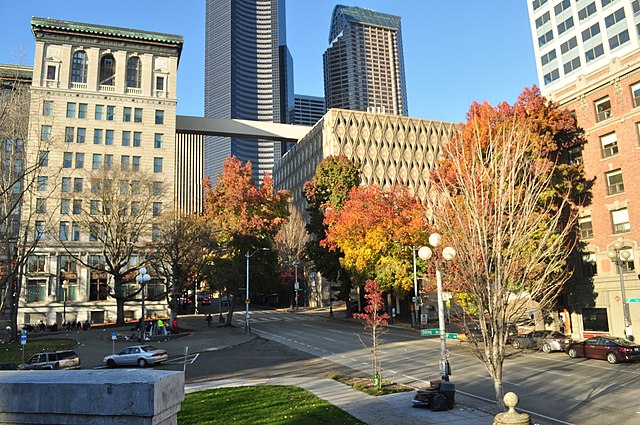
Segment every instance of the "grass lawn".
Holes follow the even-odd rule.
[[[249,424],[283,424],[316,425],[363,424],[354,417],[303,389],[292,386],[279,386],[261,385],[257,386],[222,388],[187,394],[178,415],[178,425],[226,424],[230,423]]]
[[[73,339],[59,338],[39,338],[29,339],[28,337],[25,348],[24,358],[26,362],[32,354],[44,351],[53,351],[71,349],[76,346],[77,342]],[[19,341],[0,345],[0,363],[13,363],[18,364],[22,363],[22,346]]]

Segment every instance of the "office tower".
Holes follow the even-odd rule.
[[[205,57],[205,118],[244,119],[288,123],[289,102],[292,97],[293,77],[290,57],[286,44],[284,0],[206,0]],[[258,141],[235,138],[208,137],[205,142],[205,174],[213,178],[222,170],[222,164],[229,155],[234,155],[243,162],[252,161],[254,180],[258,181],[265,172],[270,172],[276,158],[280,158],[282,150],[280,143],[263,140]]]
[[[402,42],[400,17],[361,8],[338,5],[334,9],[330,27],[329,46],[323,55],[324,67],[325,101],[327,109],[334,108],[407,116],[408,112]]]
[[[27,324],[75,321],[101,323],[116,320],[116,302],[108,293],[114,294],[113,282],[107,273],[99,270],[105,263],[105,239],[117,233],[112,224],[87,225],[87,217],[103,217],[118,208],[114,215],[126,222],[133,221],[143,206],[149,221],[141,224],[140,234],[134,236],[138,247],[155,240],[158,231],[151,222],[164,211],[171,211],[174,206],[176,94],[177,72],[183,41],[181,36],[76,22],[33,17],[30,24],[36,40],[29,116],[28,167],[40,164],[33,192],[23,206],[22,226],[29,226],[28,239],[38,242],[26,266],[18,322]],[[148,315],[165,315],[167,306],[163,296],[147,302]],[[147,285],[147,295],[151,297],[164,294],[164,284],[154,277]],[[131,319],[140,317],[138,304],[128,303],[124,307],[124,316]],[[142,248],[127,254],[128,264],[137,265],[145,255]],[[99,179],[110,170],[118,175],[118,181]],[[137,197],[129,204],[122,199],[129,194]]]
[[[640,302],[626,303],[626,297],[638,297],[640,286],[634,260],[640,253],[640,178],[636,172],[640,157],[640,53],[639,45],[640,2],[635,0],[528,0],[530,24],[540,87],[543,94],[573,112],[585,134],[588,143],[569,152],[571,160],[583,162],[587,178],[595,178],[591,202],[581,210],[578,220],[582,251],[578,259],[572,286],[561,304],[565,304],[570,321],[564,328],[581,337],[588,337],[602,332],[620,336],[630,333],[624,316],[640,318]]]
[[[325,105],[323,97],[302,95],[296,94],[294,97],[294,108],[292,124],[300,125],[313,126],[323,117],[326,111]]]

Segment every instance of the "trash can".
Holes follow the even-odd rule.
[[[455,384],[449,381],[442,381],[441,383],[439,392],[445,396],[447,400],[447,405],[449,409],[453,408],[455,404]]]

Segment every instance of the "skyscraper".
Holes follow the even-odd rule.
[[[289,105],[293,97],[293,76],[291,66],[292,61],[286,45],[284,0],[206,0],[205,54],[205,116],[211,118],[246,119],[284,123],[288,122]],[[271,170],[275,159],[281,157],[281,143],[270,141],[208,137],[205,143],[205,174],[213,177],[222,170],[222,164],[229,155],[234,155],[243,162],[252,161],[254,178],[257,182],[264,173]]]
[[[335,108],[401,115],[408,115],[400,17],[361,8],[338,5],[334,8],[329,35],[329,46],[323,55],[324,65],[325,97],[327,109]]]

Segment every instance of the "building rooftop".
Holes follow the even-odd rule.
[[[31,82],[33,73],[33,67],[29,66],[18,65],[10,64],[0,64],[0,80],[11,80],[27,82]]]
[[[400,22],[401,18],[398,16],[377,12],[370,9],[340,5],[337,5],[334,9],[333,14],[342,13],[347,22],[351,22],[399,30],[400,28]]]
[[[88,34],[123,38],[135,40],[175,44],[180,50],[183,43],[183,37],[179,35],[160,33],[131,29],[76,22],[46,18],[32,17],[31,22],[32,28],[35,32],[36,28],[41,29],[58,30]]]

